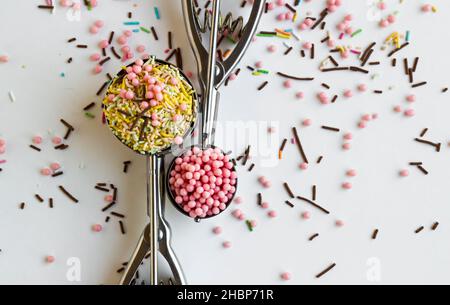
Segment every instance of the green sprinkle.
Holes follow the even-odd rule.
[[[410,41],[410,31],[407,31],[406,34],[405,40],[408,42]]]
[[[59,74],[61,75],[60,76],[63,78],[65,77],[65,73],[63,72]]]
[[[140,30],[146,33],[150,33],[149,34],[151,33],[150,30],[146,29],[148,28],[140,27]]]
[[[269,74],[270,72],[268,70],[258,69],[257,72],[261,74]]]
[[[253,232],[253,228],[251,224],[251,221],[247,220],[246,223],[249,231],[252,232]]]
[[[154,9],[155,15],[157,20],[160,20],[161,19],[160,14],[158,7],[154,7]]]
[[[352,37],[354,37],[359,34],[362,33],[363,30],[362,29],[358,29],[358,30],[354,32],[351,36]]]
[[[277,35],[272,34],[260,34],[262,33],[258,34],[255,36],[262,37],[273,37]]]
[[[236,40],[234,40],[234,38],[229,35],[227,36],[227,40],[234,44],[236,44]]]
[[[124,22],[124,25],[129,26],[136,26],[140,25],[140,22],[135,21],[132,21],[128,22]]]
[[[89,112],[85,112],[85,116],[89,118],[94,119],[95,118],[95,114],[94,116],[93,114]]]

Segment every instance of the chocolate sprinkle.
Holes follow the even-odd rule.
[[[285,182],[283,185],[286,191],[293,200],[295,197],[295,196],[290,187],[288,184],[288,183]]]
[[[301,200],[308,203],[314,207],[320,210],[326,214],[330,214],[330,212],[324,208],[320,206],[314,202],[306,198],[299,196],[297,196],[297,199]]]
[[[77,203],[80,201],[77,199],[71,194],[62,186],[59,186],[59,189],[71,200],[76,203]]]
[[[334,263],[331,265],[323,271],[317,275],[316,276],[317,280],[318,279],[325,275],[329,272],[334,268],[336,267],[336,264]]]

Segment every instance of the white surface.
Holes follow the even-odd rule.
[[[284,58],[282,40],[260,38],[251,48],[241,64],[242,70],[238,80],[222,90],[221,120],[252,122],[276,122],[279,133],[271,148],[276,155],[281,138],[290,137],[290,127],[298,126],[309,158],[313,161],[320,155],[326,156],[320,166],[312,163],[308,172],[298,170],[299,156],[294,145],[287,145],[284,160],[275,167],[262,167],[260,158],[255,156],[257,167],[251,175],[241,170],[239,194],[246,200],[240,207],[250,219],[257,219],[259,224],[253,233],[229,214],[235,207],[215,219],[197,224],[178,213],[169,203],[167,216],[173,228],[175,248],[190,284],[280,284],[279,274],[287,270],[293,274],[292,284],[371,284],[368,264],[379,263],[382,283],[448,283],[450,268],[448,184],[450,180],[448,138],[450,129],[448,96],[439,91],[448,84],[449,61],[447,33],[450,4],[442,1],[430,1],[440,5],[438,14],[420,14],[420,1],[387,1],[390,12],[399,9],[398,23],[383,31],[365,17],[370,6],[364,1],[347,1],[344,7],[326,20],[336,36],[334,27],[348,11],[355,15],[354,28],[362,27],[365,31],[349,43],[364,47],[374,40],[380,44],[391,31],[411,31],[412,44],[397,56],[422,57],[416,78],[430,82],[428,86],[415,90],[419,101],[413,106],[418,115],[410,120],[392,112],[393,105],[407,106],[403,99],[410,91],[401,64],[393,71],[383,52],[377,52],[373,59],[380,59],[384,65],[372,68],[380,76],[374,80],[362,74],[341,73],[319,74],[317,68],[320,59],[326,56],[325,48],[317,47],[316,62],[299,58],[297,42],[289,41],[296,49]],[[195,66],[184,32],[179,1],[119,1],[101,0],[99,7],[90,12],[83,11],[81,22],[68,22],[63,9],[58,7],[55,16],[35,8],[43,1],[3,1],[0,13],[0,54],[9,54],[12,62],[0,65],[0,136],[8,139],[8,152],[0,157],[8,160],[0,177],[0,283],[72,284],[66,278],[67,260],[72,257],[81,259],[81,284],[118,283],[119,276],[115,271],[129,256],[146,222],[144,160],[121,145],[99,121],[86,118],[81,109],[92,101],[99,101],[94,94],[105,80],[104,75],[92,76],[89,58],[100,38],[107,38],[111,30],[121,32],[128,10],[145,26],[155,25],[162,40],[158,44],[145,32],[133,36],[131,47],[143,42],[151,53],[163,58],[166,45],[166,30],[173,30],[176,44],[183,48],[186,70],[194,71]],[[113,221],[99,234],[91,233],[91,225],[105,222],[103,195],[92,187],[99,181],[113,182],[120,189],[118,211],[126,214],[127,236],[120,235],[118,224]],[[354,89],[359,82],[366,82],[371,89],[383,89],[385,94],[378,96],[371,93],[357,94],[350,100],[340,99],[335,105],[322,107],[314,96],[321,90],[320,82],[328,82],[339,95],[346,88]],[[331,210],[331,216],[325,216],[300,202],[292,210],[283,203],[287,198],[281,185],[287,180],[296,193],[309,197],[311,185],[318,184],[318,202]],[[64,136],[65,128],[58,121],[62,117],[76,126],[67,151],[54,151],[49,133]],[[284,90],[281,79],[274,75],[276,71],[318,77],[313,83],[299,83],[295,89]],[[320,130],[322,124],[336,126],[354,133],[353,149],[347,153],[342,150],[342,135]],[[426,126],[431,129],[426,137],[443,143],[442,153],[438,154],[428,147],[412,142]],[[400,179],[397,173],[411,161],[423,161],[430,174],[427,178],[412,167],[410,178]],[[65,175],[58,178],[41,177],[38,170],[56,160],[63,164]],[[256,204],[255,194],[260,191],[280,216],[272,220]],[[361,114],[379,112],[380,119],[361,132],[355,126]],[[244,67],[253,64],[261,59],[273,75],[254,77]],[[360,175],[353,179],[354,190],[344,191],[340,188],[348,168],[355,168]],[[44,135],[43,153],[37,153],[28,147],[34,134]],[[97,37],[88,33],[89,26],[97,19],[106,20],[106,26]],[[301,4],[301,12],[319,13],[325,1]],[[55,198],[55,209],[36,203],[34,193]],[[71,203],[57,189],[60,184],[80,198],[78,206]],[[261,28],[268,31],[279,25],[273,13],[264,17]],[[266,175],[273,183],[271,190],[262,190],[256,181],[259,175]],[[314,276],[334,261],[338,266],[322,280],[316,280]],[[326,35],[318,30],[305,33],[303,38],[318,42]],[[89,43],[89,50],[77,49],[66,40],[76,36],[79,43]],[[299,127],[300,121],[308,116],[315,124],[307,129]],[[121,65],[113,59],[104,71],[114,73]],[[219,238],[210,232],[215,225],[224,226],[224,232]],[[124,160],[134,160],[127,175],[121,173]],[[161,9],[162,21],[156,21],[152,11],[155,4]],[[265,49],[272,42],[280,49],[276,54],[268,54]],[[267,77],[271,84],[261,93],[255,90]],[[304,90],[307,96],[302,102],[293,98],[297,90]],[[312,220],[305,222],[299,216],[305,210],[312,211]],[[346,227],[337,230],[333,223],[339,218],[345,221]],[[48,266],[44,261],[46,255],[54,255],[57,262]],[[231,240],[234,247],[225,251],[220,245],[225,240]],[[380,229],[378,241],[372,241],[370,237],[375,227]],[[435,220],[442,224],[435,233],[428,229]],[[306,239],[317,231],[322,235],[312,243]],[[8,93],[11,89],[16,95],[16,103],[9,102]],[[421,224],[427,228],[418,236],[413,233]],[[24,212],[17,208],[22,200],[28,204]],[[237,154],[243,150],[246,140],[237,146]],[[69,56],[75,58],[71,65],[64,63]],[[234,0],[226,6],[238,6],[240,1]],[[101,116],[98,102],[94,114]]]

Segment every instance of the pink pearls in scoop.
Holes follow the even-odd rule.
[[[204,151],[197,147],[194,147],[183,156],[176,159],[174,167],[170,174],[169,184],[177,204],[192,218],[203,218],[219,214],[226,209],[228,204],[233,197],[236,191],[237,177],[234,167],[228,156],[224,155],[219,149],[208,149]]]

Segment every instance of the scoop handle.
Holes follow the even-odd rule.
[[[157,260],[158,256],[158,230],[159,224],[158,217],[159,213],[158,210],[163,200],[161,191],[162,187],[161,172],[163,169],[163,157],[156,155],[147,156],[147,212],[150,219],[149,241],[150,243],[150,285],[158,285],[158,264]]]

